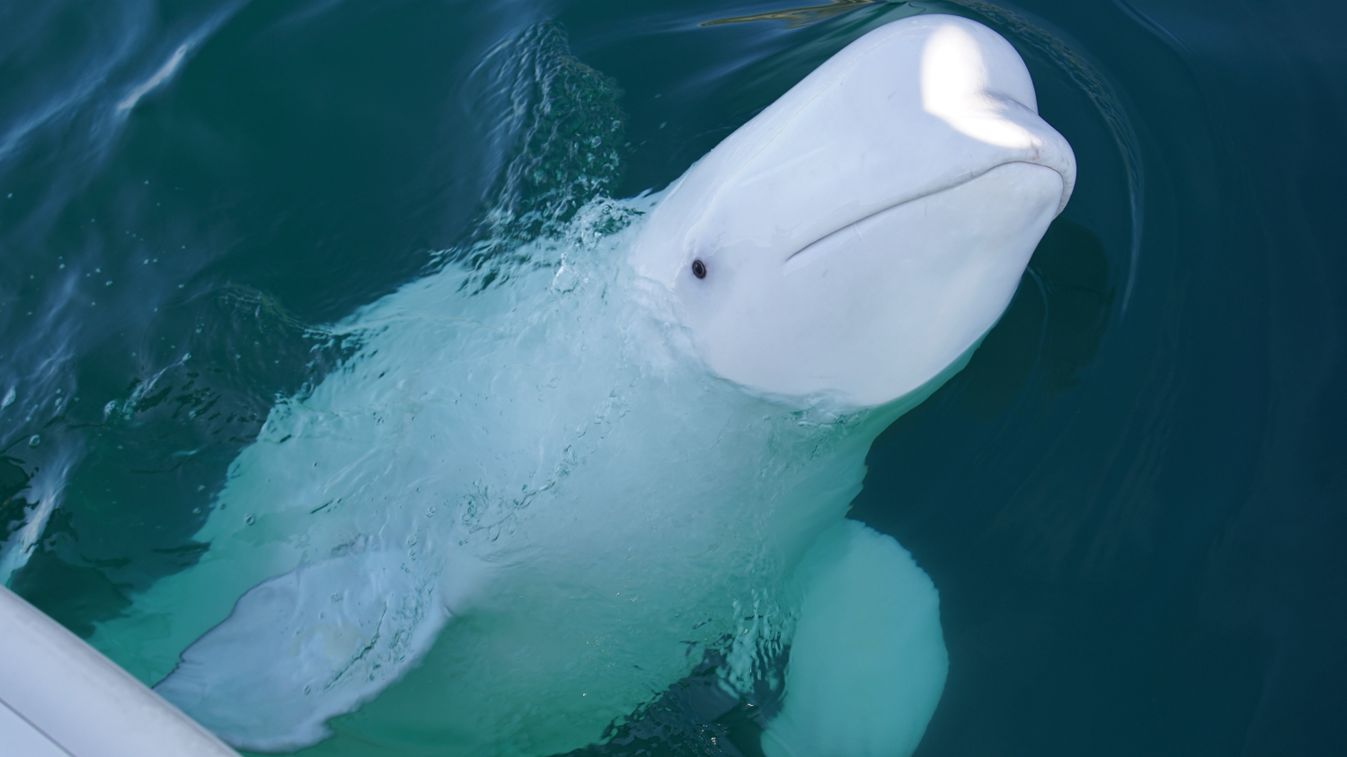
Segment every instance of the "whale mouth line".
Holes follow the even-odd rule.
[[[900,200],[861,217],[852,220],[828,232],[805,244],[783,260],[783,265],[789,264],[798,257],[809,253],[835,237],[897,209],[941,193],[955,189],[977,180],[1002,167],[1013,165],[1026,165],[1049,169],[1058,174],[1062,181],[1064,195],[1067,187],[1066,178],[1060,169],[1044,163],[1028,160],[1013,160],[997,164],[977,173],[963,175],[951,183],[937,185],[918,194]]]

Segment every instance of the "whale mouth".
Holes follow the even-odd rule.
[[[898,215],[903,209],[933,197],[979,181],[994,174],[1027,169],[1033,173],[1051,172],[1057,175],[1058,184],[1056,194],[1044,197],[1044,201],[1052,203],[1057,212],[1068,200],[1071,183],[1062,169],[1043,163],[1020,160],[998,164],[980,173],[964,176],[952,183],[939,185],[884,207],[874,212],[851,221],[819,237],[796,250],[784,259],[783,264],[790,270],[816,254],[839,247],[850,237],[861,238],[888,228],[890,219]]]

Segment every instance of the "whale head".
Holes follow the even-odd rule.
[[[1038,116],[1034,88],[1022,59],[1005,39],[978,23],[951,16],[927,15],[889,23],[850,44],[701,159],[669,188],[634,240],[630,261],[638,274],[667,288],[698,355],[715,374],[758,391],[785,396],[830,395],[852,407],[885,405],[933,381],[975,347],[1008,305],[1037,242],[1070,197],[1075,178],[1075,158],[1066,140]]]

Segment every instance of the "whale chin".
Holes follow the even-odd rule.
[[[785,396],[825,395],[847,406],[870,407],[887,404],[926,387],[975,346],[1003,313],[1041,236],[1057,212],[1065,184],[1059,172],[1043,164],[1008,162],[955,185],[908,199],[830,233],[790,255],[781,266],[773,301],[762,303],[759,311],[772,308],[773,329],[759,329],[754,340],[711,339],[701,343],[703,356],[712,371],[750,388]],[[789,302],[829,302],[828,308],[772,307]]]
[[[934,197],[974,184],[979,184],[979,193],[994,197],[1006,191],[1029,191],[1034,197],[1041,196],[1044,202],[1053,204],[1054,210],[1064,204],[1069,191],[1068,178],[1052,166],[1024,161],[1011,161],[947,187],[940,187],[900,201],[828,233],[788,255],[785,261],[786,267],[801,265],[801,256],[822,255],[853,244],[858,240],[886,236],[896,238],[904,229],[912,214],[910,206],[918,206]],[[981,219],[968,219],[976,223]]]

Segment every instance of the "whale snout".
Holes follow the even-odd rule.
[[[1048,169],[1056,173],[1061,181],[1053,203],[1055,214],[1064,209],[1074,189],[1077,169],[1074,154],[1067,140],[1040,116],[1033,105],[1006,95],[991,95],[975,99],[957,108],[933,108],[927,112],[938,118],[952,130],[972,141],[971,151],[986,153],[987,171],[1004,166],[1020,164]],[[955,176],[955,183],[977,177],[977,166],[971,176]],[[933,192],[945,188],[937,182]]]
[[[936,131],[947,130],[947,139],[954,143],[962,142],[974,169],[989,170],[1011,163],[1023,163],[1051,169],[1061,177],[1061,187],[1055,209],[1059,213],[1065,206],[1075,185],[1076,163],[1069,142],[1039,115],[1036,96],[1029,74],[1013,47],[995,32],[965,19],[938,17],[924,29],[917,57],[917,96],[922,114],[934,120],[930,124]],[[902,47],[901,40],[878,39],[874,44]]]

